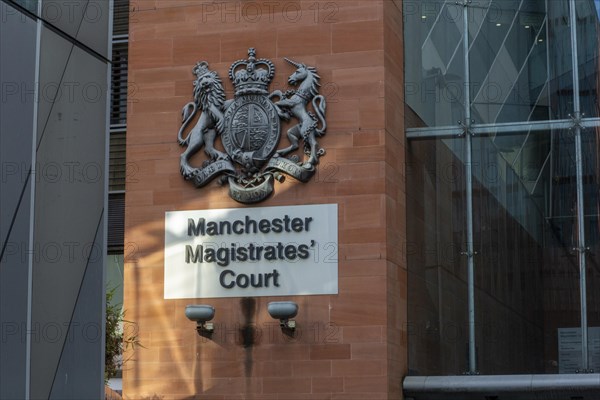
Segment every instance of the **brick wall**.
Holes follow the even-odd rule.
[[[143,348],[128,352],[124,373],[124,397],[132,399],[398,399],[406,361],[406,268],[403,247],[405,229],[402,46],[400,2],[391,0],[337,1],[225,1],[217,4],[195,0],[144,0],[133,4],[130,29],[130,101],[128,109],[125,274],[125,318],[135,322]],[[283,298],[207,299],[217,310],[213,340],[200,338],[184,315],[185,306],[202,300],[163,300],[164,212],[168,211],[244,207],[229,198],[227,188],[212,184],[198,191],[179,174],[179,156],[183,149],[176,142],[183,107],[191,98],[194,63],[205,59],[219,74],[231,99],[233,91],[226,72],[233,61],[247,57],[248,47],[256,47],[257,56],[272,59],[278,71],[270,90],[285,88],[293,69],[282,58],[289,57],[318,68],[322,93],[328,98],[327,133],[318,143],[328,151],[321,161],[318,175],[306,185],[289,179],[275,186],[275,194],[259,206],[335,203],[339,206],[339,295]],[[299,305],[297,338],[284,337],[265,311],[268,301],[294,299]],[[193,160],[199,166],[203,154]]]

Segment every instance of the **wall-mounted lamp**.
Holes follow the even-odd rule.
[[[282,329],[293,330],[296,328],[296,322],[289,319],[296,316],[298,311],[298,306],[295,302],[289,301],[284,301],[282,302],[270,302],[268,305],[268,311],[271,317],[280,321],[280,326]]]
[[[188,319],[197,323],[196,329],[199,335],[211,335],[214,330],[214,324],[208,321],[213,319],[215,314],[215,310],[213,306],[207,305],[188,305],[185,310],[185,314]]]

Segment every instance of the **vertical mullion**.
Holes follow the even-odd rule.
[[[578,238],[577,249],[580,274],[580,297],[582,352],[582,361],[581,368],[584,372],[588,372],[589,361],[588,356],[588,333],[587,310],[587,285],[585,251],[586,253],[584,207],[582,151],[581,124],[580,126],[581,116],[578,62],[578,47],[576,19],[576,9],[575,0],[569,0],[570,12],[570,30],[572,53],[573,85],[573,100],[574,108],[573,113],[575,136],[576,168],[577,202],[577,216]]]
[[[551,79],[552,73],[550,62],[551,49],[550,46],[550,26],[549,7],[548,0],[545,0],[545,10],[547,23],[546,24],[546,48],[547,88],[547,95],[549,100],[548,113],[548,118],[550,119],[554,118],[552,111]],[[554,162],[555,136],[554,131],[550,129],[550,166],[549,177],[554,177]],[[549,179],[548,196],[548,200],[546,203],[548,207],[548,216],[552,218],[553,212],[553,195],[552,197],[554,183],[553,179]]]
[[[41,47],[43,23],[40,17],[42,14],[42,5],[40,0],[37,4],[36,25],[36,42],[35,55],[36,59],[34,88],[35,86],[34,102],[32,135],[31,164],[29,175],[31,184],[30,199],[30,214],[29,237],[28,260],[27,313],[25,343],[26,347],[25,372],[25,399],[29,400],[31,395],[31,369],[32,347],[32,340],[31,336],[33,321],[33,258],[35,246],[34,242],[36,193],[36,184],[35,171],[37,163],[38,124],[40,80],[41,61]]]
[[[466,211],[467,245],[466,254],[467,258],[468,290],[468,312],[469,334],[469,374],[477,374],[475,323],[475,307],[474,268],[473,217],[473,210],[472,149],[471,114],[469,52],[469,35],[468,10],[469,0],[464,0],[463,9],[463,39],[465,94],[465,119],[464,123],[465,133],[465,166],[466,188]]]

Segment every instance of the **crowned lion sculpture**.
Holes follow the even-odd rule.
[[[182,175],[187,179],[192,178],[197,168],[192,167],[189,162],[190,158],[204,146],[204,150],[211,160],[227,159],[227,155],[215,149],[214,144],[217,135],[223,132],[224,122],[223,111],[226,101],[225,92],[221,81],[216,72],[208,69],[208,63],[200,62],[192,69],[196,77],[194,82],[193,101],[184,106],[182,112],[182,125],[178,133],[178,141],[181,146],[187,146],[186,150],[180,155],[180,167]],[[187,128],[198,112],[202,111],[198,121],[185,138],[183,137]]]

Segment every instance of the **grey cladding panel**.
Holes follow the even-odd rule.
[[[104,295],[103,288],[103,265],[104,257],[93,257],[87,267],[83,280],[79,297],[76,304],[72,322],[69,328],[68,337],[61,355],[49,399],[64,400],[93,400],[100,399],[103,384],[102,367],[104,362],[103,353],[97,350],[103,347],[103,340],[102,311]],[[102,248],[103,228],[101,220],[95,244],[98,248]]]
[[[94,50],[106,58],[108,58],[108,27],[112,2],[108,0],[43,0],[42,5],[42,14],[46,22],[51,24],[61,30],[68,35]]]
[[[38,131],[42,132],[47,122],[54,102],[68,101],[72,103],[74,100],[75,90],[81,91],[80,82],[65,80],[64,74],[73,46],[72,44],[50,30],[44,27],[42,31],[41,39],[40,74],[39,80],[40,84],[39,95],[38,124]],[[38,144],[42,136],[38,135]]]
[[[2,86],[0,117],[0,251],[5,250],[0,261],[0,323],[2,327],[2,339],[0,343],[0,399],[21,399],[25,397],[26,345],[23,334],[26,329],[27,312],[28,264],[27,249],[29,245],[31,184],[27,179],[27,172],[31,164],[33,137],[33,121],[34,105],[33,96],[23,95],[29,90],[34,90],[35,73],[36,23],[5,3],[0,3],[0,82]]]
[[[0,2],[0,59],[2,63],[0,70],[1,97],[0,118],[0,156],[1,170],[0,183],[2,188],[0,195],[0,243],[4,243],[10,227],[10,222],[16,210],[31,165],[33,133],[33,122],[34,102],[33,93],[35,89],[35,58],[36,24],[13,8]]]
[[[48,23],[54,26],[73,38],[75,38],[85,16],[85,11],[90,0],[79,0],[75,1],[71,0],[42,0],[42,18]]]
[[[108,41],[109,35],[108,28],[112,2],[105,0],[90,0],[86,9],[86,13],[77,36],[77,39],[97,52],[106,58],[110,58],[108,54]]]
[[[94,241],[98,225],[104,212],[105,180],[105,155],[107,135],[106,116],[106,102],[108,65],[75,46],[64,71],[63,82],[73,82],[77,84],[72,96],[63,96],[57,99],[52,107],[38,148],[37,161],[43,172],[39,178],[36,188],[35,242],[42,249],[46,249],[34,264],[33,287],[33,321],[43,327],[56,324],[62,327],[67,326],[71,320],[89,258],[104,257],[104,246],[98,247],[103,241]],[[32,397],[48,399],[67,333],[63,329],[60,338],[45,338],[32,344],[32,383]],[[92,348],[100,354],[103,349],[98,344],[87,348],[86,357],[92,357]],[[42,64],[53,61],[52,54],[43,53]],[[96,283],[101,289],[103,282],[99,279]]]

